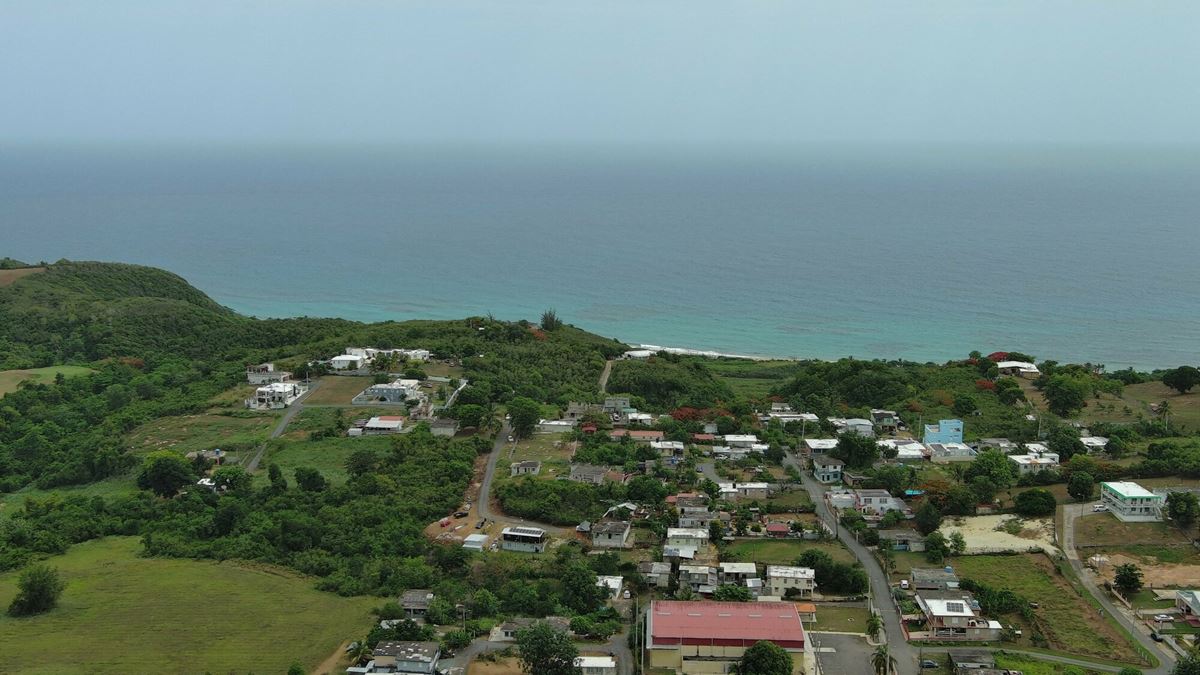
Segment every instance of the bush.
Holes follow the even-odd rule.
[[[1014,508],[1017,513],[1027,517],[1042,517],[1054,513],[1057,503],[1052,493],[1047,490],[1039,488],[1034,488],[1021,493],[1014,499]]]
[[[8,614],[15,617],[28,616],[45,612],[55,607],[59,598],[65,587],[65,583],[60,577],[57,570],[46,565],[39,564],[29,568],[21,574],[18,583],[18,593],[8,608]]]

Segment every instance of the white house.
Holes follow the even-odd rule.
[[[867,437],[873,437],[875,434],[875,424],[870,420],[859,418],[851,418],[845,420],[845,424],[843,432],[852,432]]]
[[[801,446],[804,452],[808,454],[815,454],[826,453],[836,448],[838,443],[838,439],[828,438],[812,438],[803,440]]]
[[[974,460],[977,455],[976,450],[962,443],[952,442],[945,443],[928,443],[930,461],[940,464],[958,462],[969,462]]]
[[[1101,482],[1101,501],[1118,519],[1127,522],[1153,522],[1162,520],[1162,510],[1165,503],[1165,496],[1154,493],[1134,482],[1124,481],[1120,482]]]
[[[763,482],[751,482],[749,483],[739,483],[735,484],[739,498],[752,499],[765,499],[769,496],[770,484]]]
[[[1088,453],[1091,454],[1104,452],[1107,448],[1109,441],[1109,439],[1105,437],[1095,436],[1085,436],[1080,438],[1080,440],[1087,449]]]
[[[767,595],[785,597],[788,591],[794,589],[793,596],[806,597],[811,597],[815,586],[815,571],[811,568],[789,566],[767,565],[765,576],[765,586]]]
[[[354,666],[347,668],[345,672],[349,674],[398,673],[425,674],[431,675],[438,672],[437,666],[440,656],[440,646],[438,642],[415,642],[381,641],[372,649],[372,659],[364,666]]]
[[[547,532],[540,528],[524,526],[516,526],[512,527],[506,527],[502,530],[501,541],[501,548],[508,551],[541,553],[545,550],[547,539]]]
[[[719,578],[721,583],[730,584],[740,584],[749,579],[757,579],[758,575],[756,563],[752,562],[721,562],[719,565]]]
[[[724,442],[729,446],[735,448],[749,448],[759,444],[759,440],[756,435],[746,434],[728,434],[723,437]]]
[[[290,379],[291,372],[286,371],[276,370],[273,363],[263,363],[261,364],[248,366],[246,372],[248,384],[267,384],[275,382],[283,382]]]
[[[362,435],[374,435],[393,434],[398,433],[402,430],[404,418],[400,416],[377,416],[369,419],[366,424],[362,427]]]
[[[698,528],[668,528],[666,545],[675,548],[685,548],[698,549],[708,546],[709,534],[707,530]]]
[[[273,382],[256,388],[254,396],[245,401],[247,408],[260,410],[281,409],[289,406],[307,391],[301,383],[291,382]]]
[[[842,481],[842,474],[845,463],[844,461],[836,458],[821,455],[813,457],[813,470],[814,476],[819,482],[827,484],[836,483]]]
[[[362,368],[366,361],[365,355],[349,354],[344,354],[333,357],[330,361],[330,367],[334,370],[356,370]]]
[[[352,399],[353,403],[381,403],[402,404],[409,400],[423,401],[428,396],[420,390],[420,381],[415,379],[397,379],[390,382],[374,384],[370,385]]]
[[[629,521],[607,521],[593,524],[591,531],[592,544],[594,548],[628,548],[632,543],[630,539],[631,525]]]
[[[1048,451],[1044,452],[1031,452],[1029,454],[1017,455],[1009,455],[1008,459],[1015,464],[1018,476],[1045,470],[1056,469],[1059,465],[1059,455]]]
[[[855,505],[856,509],[865,516],[881,516],[890,511],[898,511],[905,512],[909,510],[907,504],[901,499],[892,496],[887,490],[879,489],[860,489],[854,491],[856,500]]]
[[[620,594],[624,581],[622,576],[616,575],[602,575],[597,578],[597,586],[606,589],[609,597],[616,597]]]
[[[614,656],[579,656],[575,658],[574,666],[580,671],[581,675],[617,675],[617,665]]]
[[[1000,374],[1016,376],[1027,379],[1035,379],[1040,376],[1040,372],[1036,365],[1028,362],[1014,361],[1000,361],[996,365]]]

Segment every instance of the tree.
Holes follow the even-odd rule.
[[[551,308],[542,313],[540,325],[544,331],[553,331],[559,329],[564,324],[557,315],[555,309]]]
[[[879,457],[879,447],[874,439],[854,432],[840,434],[836,447],[829,453],[834,457],[842,460],[849,466],[853,468],[863,468],[872,465]]]
[[[1193,526],[1200,517],[1200,502],[1194,493],[1186,492],[1170,492],[1167,496],[1166,501],[1167,513],[1172,522],[1181,529],[1186,530]]]
[[[579,652],[567,633],[556,630],[547,622],[537,622],[527,629],[519,630],[516,636],[519,658],[525,672],[537,675],[577,675],[578,670],[573,663]]]
[[[1014,500],[1014,508],[1016,512],[1025,517],[1040,517],[1054,513],[1057,503],[1054,495],[1047,490],[1040,488],[1034,488],[1021,492]]]
[[[904,516],[902,512],[898,510],[891,510],[884,514],[880,521],[880,528],[885,529],[889,529],[894,527],[904,520]]]
[[[881,645],[873,652],[872,659],[872,667],[876,675],[887,675],[894,660],[890,655],[887,645]]]
[[[303,666],[298,663],[293,663],[289,668],[286,675],[306,675],[306,671]]]
[[[282,471],[277,464],[271,463],[268,467],[268,476],[272,489],[278,492],[286,491],[288,487],[286,479],[283,475]]]
[[[56,569],[43,564],[36,564],[23,571],[18,580],[18,592],[8,608],[8,615],[15,617],[28,616],[45,612],[54,608],[65,587],[65,583],[60,577]]]
[[[562,589],[562,603],[569,608],[579,614],[586,614],[595,610],[605,597],[608,589],[597,586],[598,577],[592,569],[581,562],[572,562],[561,575]]]
[[[733,584],[722,584],[716,588],[712,595],[713,600],[719,601],[740,602],[747,602],[753,600],[750,591],[747,587]]]
[[[1191,389],[1200,384],[1200,370],[1192,366],[1181,366],[1181,367],[1168,371],[1162,375],[1162,382],[1169,387],[1175,390],[1181,394],[1186,394]]]
[[[139,488],[151,490],[162,497],[172,497],[183,487],[190,484],[195,480],[195,476],[190,465],[180,456],[173,452],[164,450],[150,453],[143,462],[142,469],[137,480]]]
[[[224,466],[216,470],[212,475],[212,479],[216,487],[227,492],[244,494],[249,492],[252,486],[253,478],[244,468],[236,466]]]
[[[965,539],[961,532],[956,530],[949,535],[949,551],[955,556],[962,556],[966,551],[966,544]]]
[[[305,491],[312,492],[317,492],[323,490],[327,487],[327,482],[323,475],[317,470],[309,467],[297,467],[294,471],[294,475],[298,486]]]
[[[1172,671],[1172,675],[1200,675],[1200,656],[1190,654],[1179,659]]]
[[[473,616],[478,617],[489,617],[498,614],[499,610],[499,601],[493,593],[485,588],[481,588],[473,595],[470,606]]]
[[[963,417],[970,415],[978,410],[978,404],[973,396],[966,394],[961,394],[954,397],[952,409],[957,416]]]
[[[1076,501],[1085,502],[1092,498],[1092,492],[1096,487],[1096,481],[1092,478],[1092,474],[1085,471],[1077,471],[1071,474],[1071,480],[1067,485],[1067,494],[1071,495]]]
[[[874,639],[877,639],[883,627],[883,622],[879,615],[873,611],[872,611],[869,616],[866,623],[865,629],[868,636]]]
[[[1113,580],[1121,594],[1127,598],[1142,589],[1142,572],[1137,566],[1132,563],[1126,563],[1123,565],[1117,565],[1116,574]]]
[[[353,451],[346,461],[346,471],[349,476],[354,477],[374,472],[379,460],[375,452],[367,448],[360,448]]]
[[[1012,485],[1016,477],[1014,465],[1003,452],[992,449],[981,451],[964,472],[964,480],[972,483],[972,488],[977,478],[985,478],[991,482],[995,489],[1004,489]],[[990,501],[991,497],[989,497],[983,501]]]
[[[526,397],[515,397],[507,405],[515,435],[522,438],[530,436],[533,432],[541,418],[541,406],[535,401]]]
[[[1119,671],[1117,675],[1144,675],[1142,670],[1130,667],[1124,667]]]
[[[950,551],[946,538],[939,532],[934,531],[925,537],[925,556],[927,561],[934,564],[941,564]]]
[[[357,666],[365,663],[370,660],[373,655],[373,651],[369,645],[369,639],[365,637],[353,643],[348,649],[347,652],[351,664]]]
[[[1053,452],[1059,455],[1060,463],[1065,463],[1069,461],[1075,456],[1081,454],[1086,455],[1088,449],[1083,444],[1076,432],[1068,427],[1062,426],[1052,432],[1046,446]]]
[[[745,675],[791,675],[793,667],[792,656],[778,645],[768,641],[759,641],[746,650],[738,664],[738,673]]]
[[[923,535],[927,535],[935,531],[940,527],[942,519],[942,513],[931,501],[927,500],[915,512],[915,522],[917,530]]]
[[[1087,405],[1087,399],[1093,389],[1090,383],[1080,377],[1063,374],[1059,374],[1049,377],[1042,391],[1051,412],[1061,417],[1068,417],[1078,412]]]

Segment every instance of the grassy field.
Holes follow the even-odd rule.
[[[815,623],[806,624],[805,628],[809,630],[865,633],[867,620],[869,613],[865,607],[842,606],[827,604],[817,605],[816,619]]]
[[[764,539],[758,540],[738,540],[728,545],[725,558],[737,561],[750,561],[762,564],[792,564],[801,553],[809,549],[819,549],[825,551],[836,561],[850,563],[855,561],[853,554],[838,543],[831,541],[806,541],[798,539]]]
[[[247,450],[265,441],[278,422],[278,413],[257,413],[250,416],[235,416],[207,414],[160,418],[134,429],[126,438],[126,444],[135,454],[164,449],[172,449],[182,453],[219,448],[242,448]]]
[[[1040,607],[1034,611],[1037,626],[1045,636],[1052,650],[1137,663],[1137,654],[1125,636],[1097,610],[1067,578],[1059,574],[1046,556],[1038,554],[961,556],[950,561],[960,578],[969,578],[999,588],[1008,588],[1027,599],[1039,601]],[[1002,621],[1022,626],[1024,633],[1022,644],[1034,634],[1034,626],[1028,624],[1017,614],[1003,616]]]
[[[88,374],[94,372],[92,369],[79,366],[53,366],[43,368],[0,371],[0,397],[10,392],[17,390],[20,383],[24,381],[30,381],[36,384],[44,384],[53,382],[57,374],[61,373],[66,377],[74,377]]]
[[[47,269],[43,267],[27,267],[29,268],[9,269],[0,270],[0,288],[6,287],[11,285],[21,278],[37,273],[43,272]]]
[[[455,366],[436,361],[419,364],[421,368],[428,376],[461,379],[465,373],[461,366]]]
[[[174,670],[193,672],[282,673],[294,662],[310,670],[332,653],[344,639],[363,635],[371,625],[370,609],[379,603],[374,598],[344,598],[314,590],[309,579],[281,569],[237,564],[137,557],[141,547],[136,537],[102,539],[78,545],[49,561],[68,582],[58,608],[38,617],[19,619],[0,617],[0,649],[5,673],[60,673],[83,663],[88,673],[144,673]],[[15,594],[17,572],[0,575],[0,605],[7,606]]]
[[[1146,418],[1156,419],[1155,415],[1149,411],[1149,405],[1167,401],[1170,405],[1170,417],[1172,424],[1193,432],[1200,430],[1200,390],[1194,390],[1186,394],[1179,394],[1160,382],[1150,382],[1125,387],[1123,391],[1123,399],[1144,406]]]
[[[1107,513],[1090,513],[1076,519],[1075,524],[1075,542],[1077,547],[1146,545],[1171,547],[1182,546],[1192,549],[1190,535],[1166,523],[1126,523]]]
[[[4,519],[9,513],[21,509],[26,498],[43,499],[53,496],[64,497],[73,495],[110,497],[125,494],[129,494],[137,491],[134,474],[111,478],[101,481],[84,485],[74,486],[67,486],[44,490],[28,487],[16,492],[0,494],[0,520]]]
[[[765,361],[754,361],[742,359],[704,359],[700,361],[716,376],[728,384],[736,395],[747,398],[765,398],[771,390],[783,384],[788,378],[793,376],[797,370],[795,362],[783,360]]]
[[[307,467],[316,469],[333,484],[343,484],[347,477],[345,466],[346,460],[355,450],[370,449],[381,455],[390,451],[391,439],[386,436],[366,436],[355,438],[332,438],[315,441],[295,441],[285,440],[271,443],[261,463],[262,469],[274,462],[278,465],[287,479],[292,483],[294,469],[298,467]],[[263,483],[268,480],[265,472],[260,472],[256,479]]]
[[[504,468],[504,472],[498,469],[497,474],[498,478],[508,478],[507,468],[510,463],[530,460],[543,462],[538,478],[554,479],[561,475],[570,475],[570,458],[573,452],[572,443],[566,439],[567,434],[555,433],[546,434],[538,433],[529,438],[517,440],[515,446],[508,444],[497,466]]]
[[[304,400],[305,405],[351,405],[353,398],[375,382],[372,377],[343,376],[327,376],[320,379],[319,387]],[[396,408],[403,409],[403,405]]]
[[[1102,675],[1099,671],[1043,661],[1038,661],[1022,655],[1004,654],[997,653],[996,658],[997,668],[1021,671],[1025,675],[1063,675],[1068,673],[1072,675]]]
[[[811,510],[813,506],[812,500],[806,490],[802,489],[798,489],[788,492],[777,493],[767,500],[768,504],[791,509]]]

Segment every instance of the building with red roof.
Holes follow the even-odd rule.
[[[772,537],[787,537],[790,530],[789,526],[785,523],[772,522],[767,524],[765,529],[768,535]]]
[[[793,654],[793,673],[804,673],[807,643],[801,618],[794,603],[777,602],[765,603],[663,601],[653,601],[647,613],[647,644],[649,667],[672,670],[677,673],[700,673],[725,672],[725,664],[731,664],[739,660],[745,650],[760,641],[770,641]]]

